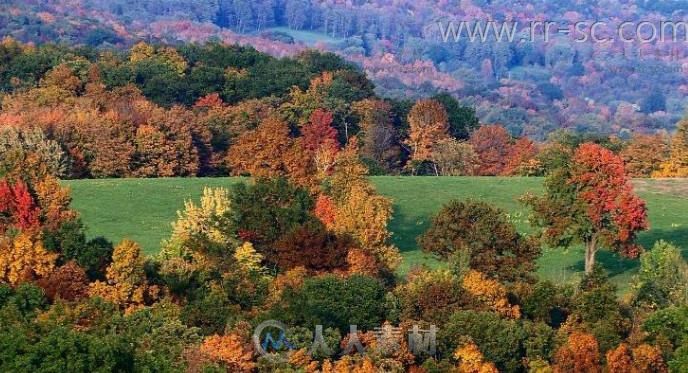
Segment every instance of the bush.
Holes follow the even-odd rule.
[[[202,335],[221,334],[232,321],[237,318],[240,311],[239,307],[231,303],[226,295],[218,289],[214,289],[196,299],[191,301],[182,309],[181,318],[184,324],[200,328]]]
[[[673,304],[677,305],[686,304],[686,288],[688,288],[688,266],[683,258],[679,249],[675,246],[663,241],[658,241],[651,250],[642,254],[640,258],[640,269],[635,282],[636,294],[636,301],[641,304],[645,304],[659,308],[663,308]]]
[[[688,343],[688,307],[672,307],[658,311],[649,316],[643,325],[643,329],[650,334],[652,340],[659,342],[665,341],[669,342],[673,346],[679,346]]]
[[[688,371],[688,342],[677,349],[674,354],[673,359],[669,361],[669,367],[671,372],[684,372]]]
[[[354,244],[353,240],[345,236],[339,237],[333,233],[327,231],[323,224],[319,222],[314,222],[297,227],[274,244],[277,252],[277,262],[280,269],[285,271],[298,267],[303,267],[309,270],[318,271],[330,271],[346,267],[347,252]]]
[[[417,270],[408,274],[406,282],[396,287],[393,293],[396,303],[393,307],[398,308],[398,317],[402,320],[421,320],[438,324],[443,322],[453,313],[468,303],[469,297],[465,292],[458,277],[446,270],[429,271]]]
[[[532,290],[523,300],[521,306],[521,310],[524,315],[534,320],[545,322],[556,327],[565,321],[567,315],[565,311],[568,305],[567,295],[563,292],[567,289],[560,289],[550,282],[539,282],[533,286]]]
[[[313,328],[318,325],[338,328],[343,334],[348,333],[350,325],[357,325],[359,330],[370,330],[381,325],[385,315],[384,305],[385,289],[377,279],[365,276],[355,275],[344,279],[330,275],[307,279],[299,290],[287,290],[283,297],[287,305],[284,312],[278,311],[276,317],[284,322]]]
[[[28,345],[24,351],[20,351],[14,356],[14,360],[0,362],[0,371],[45,371],[58,372],[131,371],[134,365],[132,348],[122,337],[110,335],[102,336],[96,336],[81,332],[74,331],[67,327],[57,327],[38,339],[35,343]],[[3,340],[5,336],[0,336]]]
[[[573,307],[575,312],[580,315],[583,321],[591,323],[616,319],[620,318],[620,306],[616,298],[616,287],[608,281],[608,278],[600,266],[595,266],[592,273],[585,276],[582,280],[578,291],[573,300]]]
[[[532,278],[532,272],[535,267],[535,261],[541,251],[534,240],[527,239],[519,234],[513,224],[509,222],[505,212],[484,202],[470,201],[463,202],[454,200],[448,203],[433,219],[430,227],[418,240],[421,248],[425,251],[434,253],[446,259],[460,250],[470,256],[469,267],[501,281],[515,281]]]
[[[112,243],[101,237],[96,238],[91,240],[87,240],[83,224],[79,219],[64,222],[55,232],[44,231],[44,244],[47,249],[61,254],[63,264],[73,260],[77,262],[80,267],[84,268],[91,279],[100,279],[104,277],[104,270],[110,264],[113,251]]]
[[[253,243],[258,251],[268,259],[275,258],[272,246],[280,237],[307,222],[315,219],[310,213],[314,205],[314,201],[306,190],[293,186],[284,179],[258,179],[253,185],[237,184],[231,196],[231,208],[230,212],[233,223],[233,228],[240,238]]]
[[[43,291],[41,288],[35,285],[27,283],[23,283],[12,290],[8,290],[8,288],[0,287],[0,307],[7,306],[13,307],[23,315],[28,316],[32,315],[36,310],[44,309],[47,304]]]
[[[483,353],[486,360],[494,363],[500,371],[519,371],[522,367],[522,358],[526,356],[525,343],[527,336],[519,321],[503,319],[496,314],[490,312],[460,311],[453,314],[444,326],[439,329],[438,336],[438,347],[442,356],[450,356],[455,349],[468,338],[474,342]],[[531,349],[538,344],[531,343]]]

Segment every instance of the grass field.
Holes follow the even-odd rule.
[[[281,32],[289,35],[294,38],[295,41],[304,43],[309,46],[312,46],[319,42],[323,42],[327,44],[336,44],[344,39],[338,38],[334,38],[326,34],[315,32],[306,31],[300,30],[293,30],[287,27],[274,27],[265,29],[269,31]]]
[[[204,186],[228,187],[242,180],[235,178],[188,178],[184,179],[129,179],[64,181],[72,189],[73,207],[80,212],[92,236],[103,236],[115,242],[128,237],[140,243],[148,254],[157,253],[161,239],[169,237],[172,222],[185,199],[198,199]],[[418,250],[415,243],[416,237],[426,229],[432,216],[449,200],[472,198],[487,201],[508,211],[510,218],[522,233],[529,233],[528,212],[518,201],[518,197],[529,191],[540,193],[542,178],[414,177],[373,177],[373,181],[379,191],[394,201],[394,217],[390,227],[394,242],[401,250],[405,259],[400,271],[405,273],[411,265],[424,263],[432,266],[441,265],[430,256]],[[657,240],[664,239],[683,247],[684,253],[688,258],[688,180],[638,180],[636,187],[641,196],[647,201],[652,229],[640,236],[640,242],[648,248]],[[566,249],[546,249],[539,262],[539,275],[557,282],[573,281],[583,269],[583,256],[580,248]],[[627,288],[629,280],[637,267],[637,262],[622,259],[606,252],[601,252],[598,259],[612,275],[614,281],[622,288]]]

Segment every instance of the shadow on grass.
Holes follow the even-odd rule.
[[[678,247],[682,251],[684,258],[688,259],[688,227],[679,227],[669,230],[653,229],[643,233],[639,236],[639,241],[646,250],[650,250],[657,241],[664,240]]]
[[[625,258],[615,253],[605,250],[601,250],[597,252],[596,260],[597,264],[601,266],[608,273],[609,277],[613,277],[624,274],[628,272],[637,270],[639,265],[637,260]],[[570,271],[582,273],[585,269],[585,262],[583,257],[583,253],[581,253],[581,259],[574,264],[566,268]]]
[[[431,217],[425,218],[420,218],[414,215],[405,215],[398,205],[395,204],[393,218],[388,227],[391,232],[393,232],[392,239],[393,243],[397,246],[402,253],[420,250],[417,243],[417,237],[424,233],[430,225]]]
[[[683,254],[684,258],[688,259],[688,228],[679,228],[670,230],[661,230],[657,229],[648,231],[641,234],[638,241],[645,250],[651,250],[655,242],[660,240],[664,240],[679,247]],[[639,267],[639,261],[623,257],[618,254],[605,250],[600,250],[597,255],[597,263],[601,265],[608,273],[610,277],[621,275],[630,272],[635,272]],[[582,258],[574,264],[566,269],[575,272],[580,272],[584,271],[584,259]]]

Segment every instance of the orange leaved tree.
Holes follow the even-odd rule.
[[[433,149],[435,145],[449,138],[449,130],[447,114],[445,108],[438,102],[434,100],[419,100],[413,107],[408,115],[409,129],[409,133],[408,138],[405,143],[410,147],[412,161],[416,164],[433,159]],[[439,174],[436,168],[434,173]]]

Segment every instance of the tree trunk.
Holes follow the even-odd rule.
[[[595,257],[597,250],[597,237],[593,236],[590,240],[585,243],[586,248],[585,255],[585,274],[589,274],[593,271],[595,264]]]

